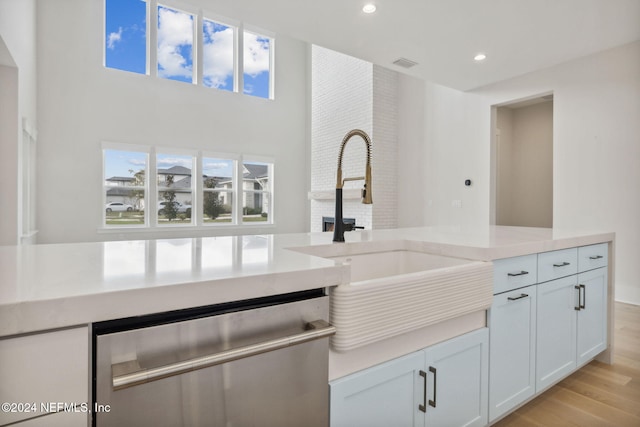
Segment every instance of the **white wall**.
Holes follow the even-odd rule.
[[[275,197],[274,210],[275,226],[244,229],[218,229],[210,231],[174,231],[170,236],[187,236],[210,234],[293,232],[306,231],[308,222],[307,175],[308,138],[307,133],[307,44],[276,34],[275,100],[271,101],[182,83],[103,68],[103,1],[63,0],[38,2],[38,96],[39,141],[38,169],[40,242],[66,242],[159,237],[158,232],[134,234],[100,234],[102,211],[101,143],[105,141],[187,148],[275,157]]]
[[[428,206],[413,205],[405,208],[424,209],[423,224],[488,224],[490,220],[491,172],[491,106],[552,92],[554,97],[553,227],[589,230],[616,231],[616,299],[640,304],[640,283],[636,280],[640,273],[640,227],[637,222],[640,215],[640,119],[640,41],[553,67],[470,92],[465,93],[430,83],[426,84],[425,97],[426,147],[404,146],[401,150],[426,149],[421,178],[425,183],[423,196]],[[462,208],[451,208],[451,199],[461,199]],[[465,177],[473,180],[472,187],[463,187]]]
[[[497,163],[496,204],[496,224],[501,225],[540,227],[550,228],[553,224],[553,106],[552,102],[548,101],[532,105],[514,108],[508,107],[497,107],[497,129],[500,133],[496,138]]]
[[[18,243],[21,230],[21,181],[19,177],[21,173],[22,119],[31,124],[36,123],[36,58],[35,5],[33,0],[0,0],[0,158],[2,162],[0,169],[0,223],[0,245],[13,245]]]
[[[373,125],[373,79],[372,64],[362,60],[314,45],[312,49],[311,142],[311,191],[335,192],[337,163],[341,142],[346,133],[353,128],[359,128],[372,137]],[[360,138],[356,137],[346,145],[343,157],[343,177],[363,176],[366,157],[366,146]],[[343,198],[343,218],[355,218],[357,224],[370,230],[372,223],[372,205],[361,204],[359,200]],[[334,217],[335,200],[311,200],[311,231],[322,231],[322,216]],[[344,189],[361,188],[364,182],[346,182]],[[376,177],[373,170],[374,187]]]

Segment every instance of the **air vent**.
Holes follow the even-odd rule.
[[[416,65],[418,65],[418,63],[405,58],[400,58],[392,62],[394,64],[404,68],[410,68]]]

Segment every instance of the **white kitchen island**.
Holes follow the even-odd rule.
[[[86,384],[85,394],[58,398],[89,401],[90,327],[95,322],[321,288],[331,288],[350,282],[350,267],[325,258],[365,252],[379,252],[409,247],[421,252],[487,262],[502,259],[603,243],[608,243],[608,325],[608,348],[598,356],[610,361],[613,311],[614,233],[604,232],[490,226],[476,228],[454,227],[428,227],[354,232],[346,234],[346,243],[332,243],[332,233],[311,233],[268,235],[42,245],[0,248],[0,346],[27,339],[35,350],[40,337],[44,343],[49,335],[77,332],[65,349],[81,353],[79,360],[86,360],[86,365],[73,361],[73,372],[67,372],[56,381],[68,381],[77,376],[79,385]],[[334,380],[446,340],[487,326],[486,313],[489,305],[472,313],[418,329],[347,352],[331,352],[329,379]],[[19,374],[5,363],[0,383],[9,384],[11,378]],[[26,389],[38,387],[27,380]],[[72,340],[85,342],[79,348]],[[20,354],[19,345],[12,349]]]

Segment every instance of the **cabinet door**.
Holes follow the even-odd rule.
[[[589,361],[599,353],[606,349],[607,343],[607,268],[603,267],[583,273],[578,275],[578,284],[581,294],[580,309],[577,313],[577,362],[579,366]]]
[[[536,392],[540,392],[575,369],[576,365],[576,310],[578,303],[577,279],[575,275],[538,285],[537,294],[537,316],[536,321],[537,325],[536,360]]]
[[[427,395],[426,426],[434,427],[485,426],[488,422],[488,328],[482,329],[463,335],[426,349],[425,353],[427,366]]]
[[[536,331],[536,285],[494,296],[494,301],[488,316],[490,341],[489,372],[489,420],[493,421],[533,395],[535,391],[535,353]]]
[[[420,351],[350,375],[331,382],[330,387],[330,427],[385,427],[392,426],[405,427],[424,426],[424,413],[419,410],[419,405],[423,403],[424,381],[419,372],[424,369],[424,352]]]
[[[67,403],[74,402],[79,404],[89,402],[89,335],[87,327],[76,328],[10,338],[0,340],[0,402],[37,403],[37,412],[0,412],[0,425],[19,421],[41,415],[40,403],[57,402]],[[73,420],[87,420],[87,414],[74,414]],[[56,418],[45,418],[49,420],[60,420],[56,413]]]

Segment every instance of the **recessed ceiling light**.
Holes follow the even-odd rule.
[[[366,4],[362,9],[363,12],[369,14],[374,13],[376,10],[376,6],[373,4]]]
[[[478,53],[474,58],[475,61],[482,61],[486,59],[486,55],[483,53]]]

